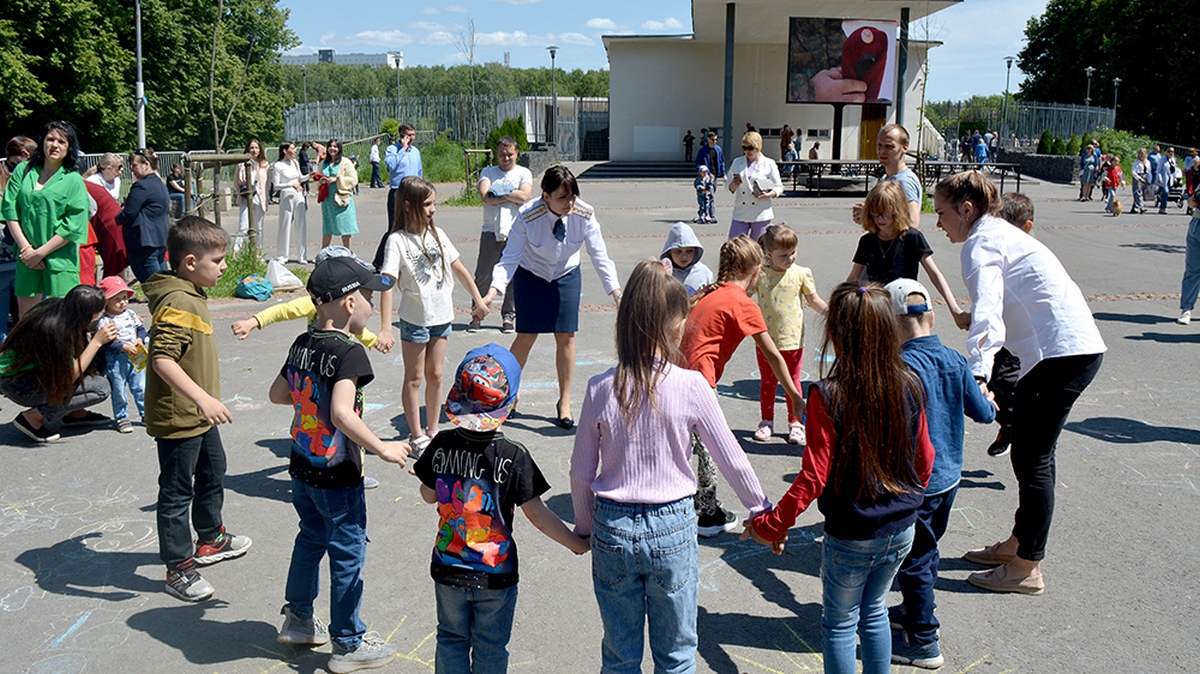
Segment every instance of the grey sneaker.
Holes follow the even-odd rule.
[[[1191,321],[1191,311],[1182,311],[1180,315],[1176,320],[1177,323],[1181,325],[1189,325]]]
[[[202,566],[213,564],[224,560],[236,558],[245,554],[252,545],[252,540],[246,536],[230,534],[222,527],[221,532],[215,540],[206,542],[197,542],[194,559],[196,564]]]
[[[364,669],[383,667],[396,658],[397,654],[395,650],[384,641],[377,632],[372,631],[366,633],[357,647],[352,650],[347,650],[340,647],[335,643],[333,647],[333,652],[328,663],[328,669],[336,674],[344,674]]]
[[[466,328],[466,332],[471,333],[476,333],[480,330],[481,326],[481,322],[479,320],[472,318],[468,324]]]
[[[133,429],[131,421],[127,418],[121,418],[116,420],[116,429],[121,433],[125,434],[132,433]]]
[[[277,642],[294,645],[317,646],[326,644],[330,639],[327,626],[315,615],[307,621],[297,618],[288,607],[284,607],[281,612],[286,618],[277,637]]]
[[[363,483],[364,489],[373,489],[379,487],[379,481],[372,477],[368,476],[364,476]]]
[[[168,571],[165,588],[167,592],[184,601],[197,602],[211,597],[215,591],[212,585],[202,578],[191,563],[187,563],[186,567]]]

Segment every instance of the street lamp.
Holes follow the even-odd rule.
[[[1084,68],[1087,78],[1087,92],[1085,96],[1085,107],[1090,107],[1090,79],[1092,75],[1096,70],[1093,66],[1089,66]]]
[[[556,144],[557,101],[556,79],[556,71],[555,60],[557,51],[559,48],[556,44],[546,47],[550,53],[552,62],[552,109],[551,122],[547,136],[548,142]]]
[[[1009,135],[1009,128],[1007,107],[1008,107],[1010,79],[1011,73],[1011,67],[1016,58],[1011,56],[1005,56],[1004,60],[1006,64],[1006,81],[1003,112],[1003,124],[1002,126],[1004,135],[1000,144],[1003,145],[1003,141],[1007,140]]]
[[[304,142],[310,139],[309,133],[308,114],[307,83],[307,66],[302,64],[303,95],[304,99]]]
[[[1113,79],[1114,90],[1113,109],[1113,127],[1115,131],[1115,123],[1118,94],[1119,85],[1121,82],[1121,78],[1115,76]]]
[[[139,149],[146,147],[145,113],[146,102],[144,88],[142,66],[141,14],[141,7],[140,0],[135,0],[136,47],[137,77],[135,91],[136,101],[137,141]]]

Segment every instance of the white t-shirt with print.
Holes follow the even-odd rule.
[[[455,283],[450,265],[459,259],[459,252],[441,229],[433,227],[436,237],[428,231],[421,235],[400,231],[389,234],[381,272],[396,279],[396,290],[400,297],[398,314],[400,319],[411,324],[428,327],[452,322],[454,317],[452,292]]]
[[[492,186],[505,185],[515,192],[523,184],[532,184],[533,179],[530,169],[516,164],[510,171],[504,172],[497,166],[485,167],[481,173],[481,181],[486,178]],[[510,221],[515,219],[520,207],[516,204],[509,203],[502,205],[483,204],[483,232],[496,233],[498,221],[502,209],[507,209],[510,216]]]

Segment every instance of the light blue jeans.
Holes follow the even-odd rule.
[[[1200,289],[1200,217],[1194,217],[1189,224],[1186,238],[1185,269],[1183,277],[1180,304],[1181,311],[1190,311],[1194,308]]]
[[[507,645],[510,639],[518,593],[516,585],[503,589],[470,589],[435,583],[438,622],[435,667],[435,674],[504,674],[509,669]]]
[[[825,672],[833,674],[855,674],[855,633],[861,637],[863,674],[886,674],[890,671],[891,637],[886,602],[887,594],[902,562],[910,550],[915,530],[910,526],[897,534],[877,539],[858,541],[841,540],[825,534],[823,548],[822,576],[823,586],[823,649]]]
[[[128,418],[128,399],[126,395],[126,386],[132,395],[140,416],[144,418],[144,403],[145,371],[136,371],[128,355],[123,352],[117,353],[109,352],[107,359],[106,372],[110,385],[114,419]]]
[[[601,672],[605,674],[637,674],[641,672],[645,625],[648,619],[651,651],[656,674],[694,673],[697,644],[698,558],[696,520],[692,496],[668,504],[643,504],[621,503],[601,498],[596,499],[591,540],[594,588],[604,629]]]

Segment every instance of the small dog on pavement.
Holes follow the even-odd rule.
[[[1114,200],[1112,206],[1111,212],[1113,217],[1117,217],[1123,213],[1123,203],[1119,200]]]

